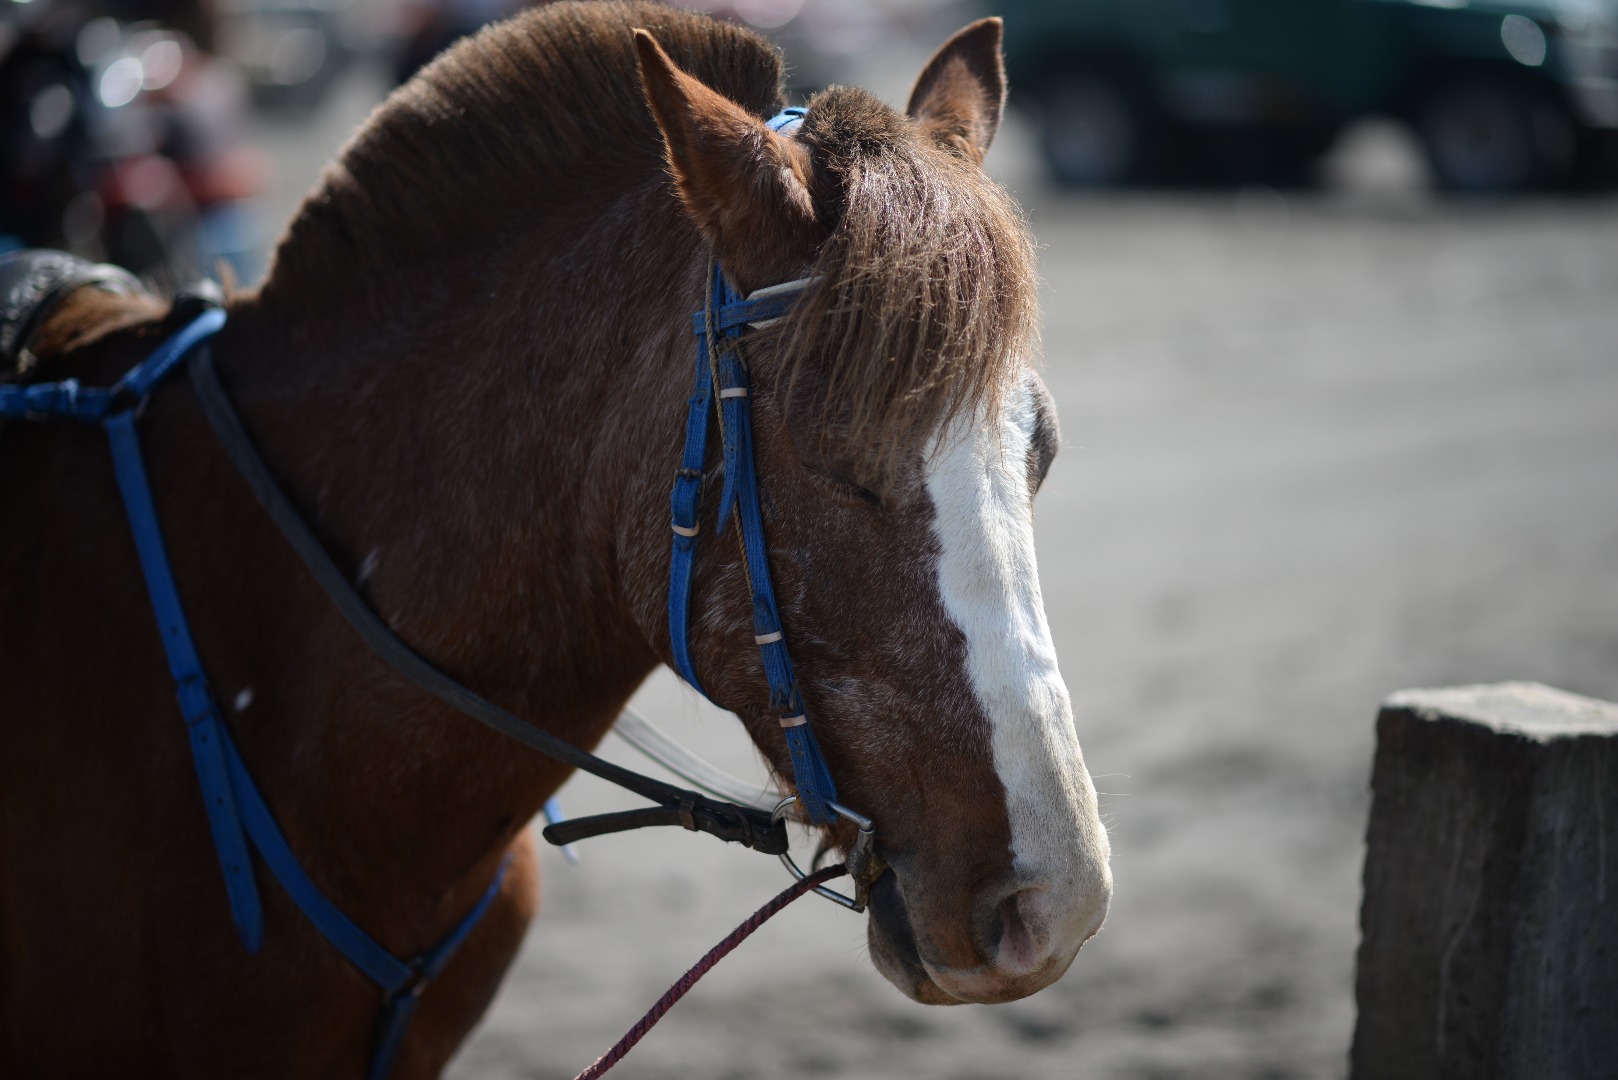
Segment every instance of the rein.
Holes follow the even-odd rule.
[[[191,383],[201,407],[229,457],[275,524],[337,609],[372,650],[402,676],[446,704],[530,748],[648,798],[657,806],[550,823],[542,833],[549,842],[559,846],[594,836],[642,827],[679,825],[772,854],[786,853],[787,838],[781,825],[754,808],[722,802],[616,765],[527,723],[444,674],[397,636],[354,589],[276,482],[250,440],[215,373],[210,350],[199,350],[189,367]]]
[[[573,1080],[595,1080],[619,1062],[692,987],[726,955],[788,904],[811,891],[823,889],[823,883],[849,872],[844,865],[835,865],[801,878],[757,910],[706,954],[676,982],[611,1049],[590,1066],[576,1076]]]

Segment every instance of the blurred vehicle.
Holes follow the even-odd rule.
[[[747,26],[762,33],[780,47],[787,62],[787,86],[798,102],[832,85],[852,81],[851,59],[874,48],[891,30],[892,12],[879,3],[852,0],[744,0],[672,0],[675,4]]]
[[[474,33],[485,25],[505,18],[530,5],[520,0],[404,0],[394,13],[395,33],[400,43],[394,51],[394,82],[401,85],[420,69],[460,38]]]
[[[22,5],[0,0],[0,246],[57,247],[171,280],[185,280],[225,259],[244,270],[257,255],[251,202],[262,188],[266,162],[237,136],[244,110],[238,82],[180,34],[149,23],[125,25],[72,3]]]
[[[255,107],[303,115],[321,105],[355,53],[349,28],[352,0],[220,0],[218,7],[218,55],[234,64],[246,77]]]
[[[205,52],[211,53],[215,50],[218,19],[218,0],[72,0],[87,5],[91,16],[106,16],[125,24],[150,22],[181,33],[195,46]]]
[[[676,6],[702,12],[752,28],[780,46],[787,62],[787,83],[790,94],[799,102],[835,83],[855,81],[857,64],[900,35],[935,36],[944,16],[940,6],[957,0],[666,0]],[[396,15],[395,79],[400,83],[459,38],[480,29],[485,24],[550,0],[404,0]]]
[[[942,40],[974,12],[972,0],[668,0],[674,4],[745,25],[763,34],[781,48],[786,64],[786,84],[790,98],[799,103],[833,85],[868,85],[875,71],[890,66],[894,50],[906,56],[915,43]]]
[[[1610,169],[1618,122],[1618,0],[999,0],[994,9],[1006,17],[1006,52],[1015,103],[1036,113],[1046,160],[1058,181],[1078,187],[1156,181],[1254,180],[1280,184],[1303,182],[1345,123],[1364,116],[1383,113],[1408,123],[1421,143],[1438,186],[1447,191],[1505,193],[1590,180]]]

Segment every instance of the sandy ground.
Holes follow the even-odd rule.
[[[867,962],[863,919],[813,899],[792,907],[710,976],[614,1075],[633,1078],[1337,1077],[1346,1073],[1362,840],[1377,701],[1399,687],[1527,678],[1618,699],[1618,205],[1609,202],[1434,203],[1409,183],[1410,164],[1383,132],[1335,165],[1347,187],[1299,199],[1263,192],[1066,199],[1040,188],[1021,133],[1010,131],[993,164],[1021,192],[1043,249],[1046,374],[1061,410],[1065,447],[1037,504],[1047,611],[1112,834],[1117,891],[1108,925],[1059,984],[1015,1006],[930,1008],[905,1001]],[[786,880],[774,861],[673,832],[592,840],[576,868],[545,852],[546,905],[499,1000],[450,1073],[457,1080],[568,1077],[606,1048],[683,969]],[[661,675],[640,695],[643,708],[734,772],[758,768],[738,727]],[[271,131],[289,200],[366,104],[356,88],[313,129]],[[574,813],[624,806],[627,798],[585,778],[563,791]]]

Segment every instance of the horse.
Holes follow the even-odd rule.
[[[592,748],[655,666],[670,663],[668,482],[680,458],[693,353],[692,322],[716,266],[741,294],[797,280],[802,300],[747,336],[758,484],[784,630],[840,801],[872,819],[885,871],[870,889],[869,955],[904,995],[929,1004],[1013,1001],[1051,984],[1102,924],[1111,898],[1109,850],[1043,611],[1032,541],[1032,501],[1060,442],[1054,408],[1034,366],[1037,303],[1031,240],[1013,201],[981,168],[1005,101],[998,19],[962,29],[927,62],[902,113],[851,87],[817,94],[794,132],[764,124],[784,103],[779,54],[752,32],[690,12],[635,1],[549,4],[466,39],[393,94],[353,136],[287,225],[262,286],[228,296],[212,363],[257,447],[320,542],[388,627],[443,670],[544,732]],[[264,947],[252,956],[235,936],[198,783],[103,439],[84,428],[7,423],[0,431],[0,701],[0,1074],[353,1077],[366,1071],[378,993],[272,882],[262,888]],[[486,914],[421,999],[391,1075],[437,1076],[491,1001],[540,902],[532,820],[571,768],[513,745],[401,678],[354,635],[253,499],[182,379],[153,391],[136,421],[159,521],[202,664],[241,757],[309,878],[381,945],[406,956],[437,942],[497,880]],[[742,554],[728,538],[707,536],[694,557],[689,658],[707,696],[734,714],[783,784],[791,774],[786,742],[759,668]],[[27,341],[29,367],[10,376],[109,385],[175,329],[178,305],[137,289],[84,287],[69,293]],[[699,489],[710,531],[723,470],[710,464]],[[846,821],[824,833],[840,849],[854,841]]]

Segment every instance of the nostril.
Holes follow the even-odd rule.
[[[1044,935],[1034,931],[1024,906],[1038,890],[1029,889],[1017,892],[1008,897],[996,908],[995,915],[999,930],[997,947],[993,962],[995,968],[1006,974],[1030,972],[1041,966],[1047,958]]]

